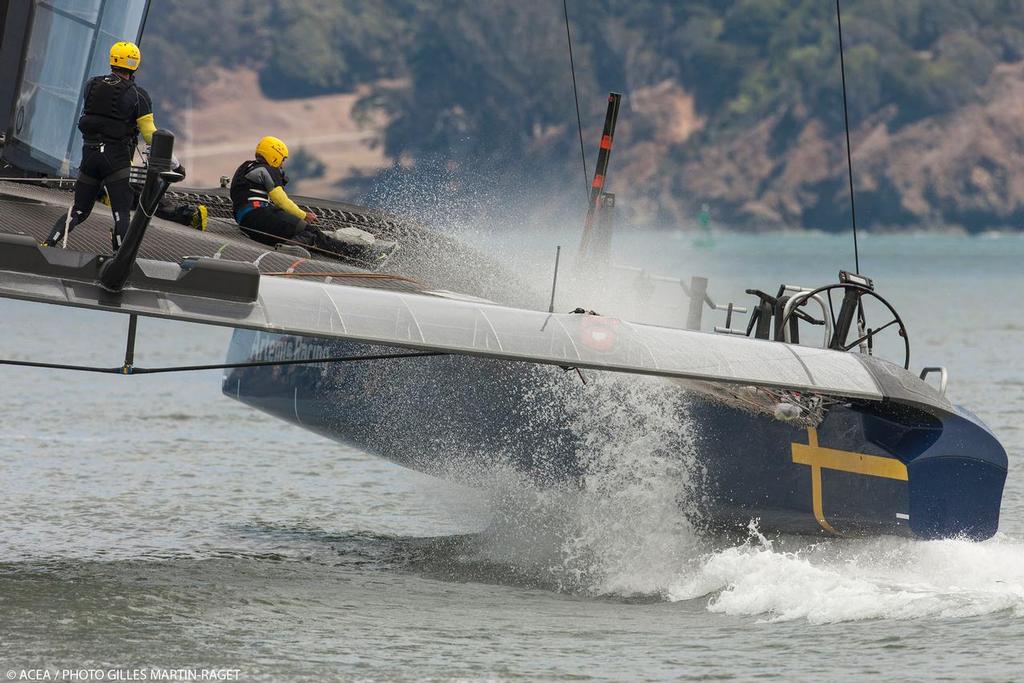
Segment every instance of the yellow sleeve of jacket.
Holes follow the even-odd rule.
[[[277,186],[272,189],[269,193],[269,197],[276,206],[289,213],[299,218],[305,219],[307,213],[299,207],[286,193],[283,187]]]
[[[147,144],[151,144],[153,134],[156,130],[153,114],[151,113],[139,117],[136,121],[139,130]]]

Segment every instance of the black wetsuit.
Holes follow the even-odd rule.
[[[52,246],[62,241],[65,234],[87,218],[104,187],[109,198],[114,221],[111,233],[112,248],[116,251],[128,230],[134,194],[129,185],[129,174],[138,131],[137,119],[153,112],[149,95],[132,80],[127,80],[115,74],[91,78],[85,87],[85,104],[78,126],[83,135],[83,153],[75,188],[75,200],[67,215],[57,221],[46,243]]]
[[[295,241],[297,237],[307,231],[308,226],[305,220],[283,210],[272,203],[269,195],[276,187],[285,187],[286,179],[282,170],[271,166],[260,158],[247,161],[240,165],[233,176],[230,187],[230,193],[234,215],[243,232],[252,239],[270,245],[275,245],[285,240]]]
[[[195,219],[196,209],[193,205],[183,202],[175,202],[162,197],[154,213],[157,217],[191,227],[196,227],[193,223]]]
[[[272,246],[283,243],[294,243],[332,253],[342,258],[359,257],[364,250],[332,238],[313,226],[307,224],[305,220],[274,205],[269,194],[276,188],[286,186],[287,180],[282,169],[272,167],[261,158],[244,162],[238,167],[231,181],[230,192],[235,218],[244,233],[253,240]]]
[[[175,201],[164,195],[160,200],[154,212],[156,217],[192,227],[197,227],[194,223],[197,207],[185,202]],[[136,186],[133,190],[132,212],[137,210],[142,189]],[[175,171],[185,176],[184,167],[178,166]],[[100,201],[110,204],[109,197],[101,197]]]

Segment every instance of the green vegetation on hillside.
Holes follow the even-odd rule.
[[[183,96],[203,85],[203,67],[248,65],[259,70],[263,89],[271,97],[294,97],[350,90],[364,83],[375,86],[361,104],[364,109],[382,108],[390,117],[384,143],[390,157],[443,158],[465,166],[486,182],[495,173],[539,180],[575,172],[575,123],[561,3],[556,0],[267,0],[180,1],[154,4],[145,40],[148,64],[164,87],[155,89],[165,107],[181,106]],[[827,0],[690,0],[681,3],[652,0],[569,0],[578,78],[588,126],[599,124],[606,91],[624,91],[627,119],[630,92],[671,80],[693,96],[704,125],[698,134],[663,151],[665,159],[651,159],[666,173],[701,148],[730,139],[769,117],[780,117],[772,132],[774,150],[791,147],[808,121],[818,121],[828,135],[842,130],[834,4]],[[895,129],[975,103],[997,64],[1024,60],[1024,0],[845,0],[844,19],[851,120],[855,126],[887,111],[887,124]],[[657,136],[650,123],[636,116],[631,143]]]

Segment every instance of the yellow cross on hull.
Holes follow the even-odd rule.
[[[818,445],[818,436],[815,428],[808,428],[808,444],[791,443],[793,463],[810,466],[812,481],[812,502],[813,512],[818,523],[826,531],[836,535],[840,535],[827,521],[824,514],[822,492],[822,469],[827,469],[904,481],[909,481],[906,465],[894,458],[883,457],[822,447]]]

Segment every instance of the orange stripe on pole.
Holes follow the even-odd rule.
[[[601,140],[600,147],[601,149],[610,150],[612,146],[612,138],[608,135],[604,135]]]
[[[592,185],[593,188],[602,188],[604,183],[604,175],[595,175]]]

